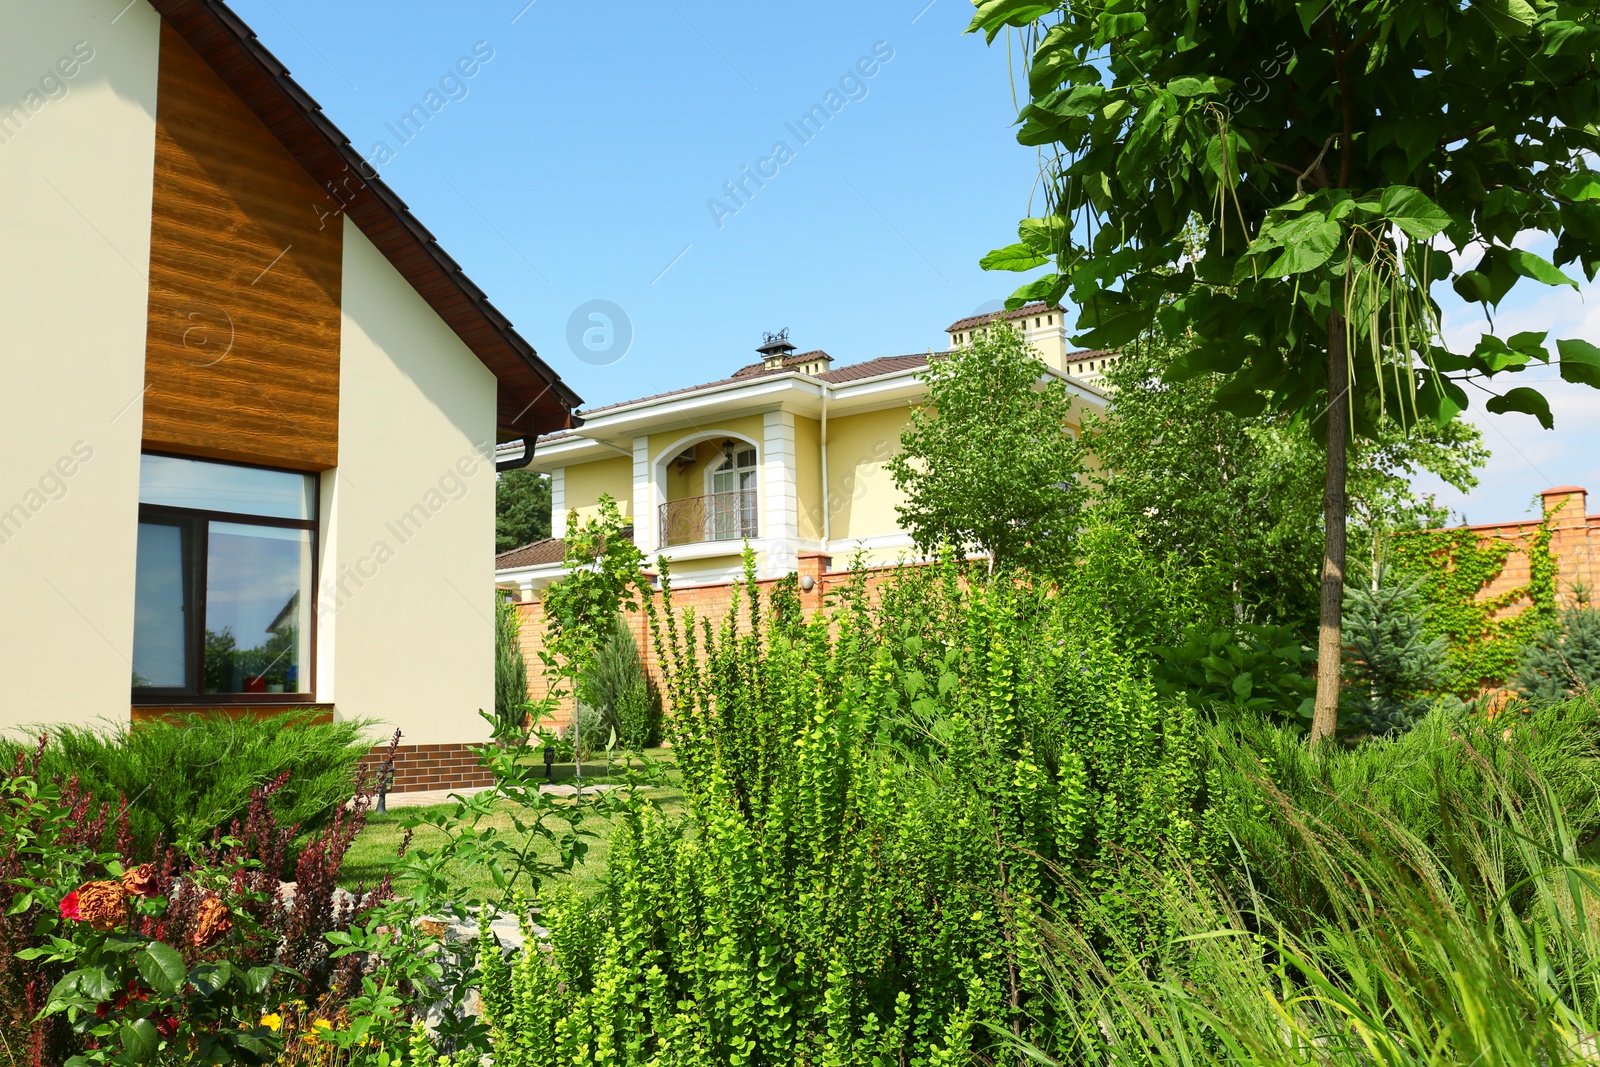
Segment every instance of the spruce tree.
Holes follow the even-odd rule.
[[[1579,589],[1577,605],[1561,613],[1560,624],[1524,650],[1515,687],[1528,699],[1536,701],[1557,701],[1591,690],[1600,684],[1600,610],[1592,607],[1586,590]]]
[[[1345,651],[1342,708],[1345,727],[1351,731],[1380,735],[1409,728],[1431,703],[1431,692],[1443,685],[1448,643],[1442,636],[1429,640],[1424,635],[1427,607],[1419,581],[1396,582],[1381,563],[1376,569],[1376,579],[1353,584],[1346,590],[1344,620]]]

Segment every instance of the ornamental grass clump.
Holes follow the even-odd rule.
[[[1062,870],[1083,881],[1129,945],[1167,936],[1153,886],[1121,866],[1123,852],[1170,853],[1202,862],[1200,725],[1186,703],[1160,700],[1099,618],[1024,577],[966,574],[952,564],[896,580],[873,592],[858,584],[830,614],[803,619],[793,579],[760,592],[751,567],[736,609],[717,624],[666,611],[650,622],[666,672],[667,733],[682,774],[689,815],[670,819],[641,798],[628,807],[612,846],[605,889],[591,902],[557,890],[540,892],[538,924],[549,928],[548,951],[525,951],[506,966],[488,938],[480,949],[483,997],[497,1065],[956,1063],[1000,1048],[1000,1033],[1038,1038],[1055,1033],[1064,1017],[1045,996],[1047,956],[1036,914],[1069,906]]]
[[[1120,921],[1093,893],[1078,893],[1073,921],[1051,924],[1046,951],[1049,998],[1064,1021],[1046,1042],[1015,1041],[1016,1053],[1038,1063],[1145,1065],[1431,1065],[1484,1064],[1527,1067],[1594,1062],[1600,1043],[1600,868],[1584,859],[1558,790],[1528,765],[1519,783],[1494,768],[1482,767],[1476,790],[1436,792],[1432,800],[1438,832],[1426,842],[1370,792],[1326,796],[1322,815],[1264,785],[1265,817],[1283,826],[1310,893],[1284,894],[1269,873],[1249,870],[1226,882],[1200,866],[1146,867],[1171,934],[1140,966],[1127,965],[1131,946],[1118,945]],[[1297,897],[1316,896],[1322,905],[1308,910]]]

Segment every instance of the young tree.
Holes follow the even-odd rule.
[[[1191,333],[1197,342],[1171,376],[1210,372],[1227,376],[1221,400],[1244,415],[1270,409],[1294,415],[1325,441],[1318,693],[1311,743],[1330,737],[1336,728],[1346,543],[1347,444],[1383,419],[1448,421],[1469,404],[1463,383],[1489,392],[1488,410],[1529,412],[1550,426],[1549,404],[1534,388],[1517,387],[1496,396],[1481,380],[1553,359],[1544,333],[1485,334],[1470,354],[1450,353],[1441,341],[1432,287],[1449,278],[1461,295],[1492,308],[1521,280],[1577,286],[1557,265],[1577,260],[1591,280],[1600,261],[1600,175],[1588,165],[1599,146],[1596,1],[1522,0],[1440,4],[1424,0],[980,0],[971,30],[1020,29],[1030,61],[1019,141],[1054,148],[1043,173],[1046,211],[1020,223],[1020,242],[988,254],[984,267],[1022,271],[1050,264],[1054,271],[1018,290],[1008,303],[1071,296],[1081,309],[1079,343],[1101,348],[1123,346],[1158,321],[1170,337]],[[1563,378],[1600,386],[1600,349],[1578,339],[1556,344]],[[1518,234],[1531,230],[1557,236],[1555,264],[1519,246]],[[1198,222],[1204,239],[1193,249],[1182,238]]]
[[[1590,605],[1586,591],[1582,591],[1578,604],[1562,613],[1559,624],[1523,651],[1516,686],[1529,699],[1539,701],[1557,701],[1600,687],[1600,610]]]
[[[1305,637],[1314,634],[1319,610],[1316,569],[1321,557],[1321,449],[1278,411],[1239,416],[1219,407],[1217,399],[1227,379],[1211,373],[1171,383],[1164,378],[1186,348],[1158,337],[1143,337],[1106,370],[1106,380],[1115,390],[1115,402],[1106,414],[1084,416],[1084,442],[1098,460],[1088,477],[1097,515],[1133,532],[1152,555],[1218,575],[1210,623],[1286,624]],[[1464,492],[1476,485],[1475,471],[1489,458],[1477,427],[1464,421],[1421,424],[1410,433],[1386,419],[1373,438],[1352,443],[1349,490],[1352,507],[1352,550],[1360,559],[1370,555],[1377,531],[1442,526],[1448,515],[1412,490],[1412,479],[1423,470]]]
[[[1425,635],[1427,605],[1419,579],[1396,582],[1381,564],[1374,579],[1369,571],[1365,580],[1352,583],[1346,601],[1344,636],[1347,643],[1344,670],[1346,684],[1342,702],[1348,726],[1378,735],[1409,728],[1427,707],[1434,693],[1444,687],[1448,668],[1448,641],[1441,636],[1429,640]]]
[[[552,529],[551,518],[552,499],[549,478],[536,471],[523,469],[507,471],[498,475],[496,487],[496,552],[500,553],[549,537]]]
[[[1047,376],[1043,364],[1015,329],[1003,325],[982,332],[972,345],[930,362],[927,403],[915,409],[901,439],[902,450],[887,463],[894,483],[907,497],[897,512],[921,551],[934,552],[947,546],[986,553],[995,569],[1020,567],[1048,574],[1067,558],[1084,499],[1079,445],[1066,429],[1072,402],[1061,379]]]

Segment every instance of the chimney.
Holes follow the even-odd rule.
[[[1576,606],[1580,587],[1592,598],[1597,577],[1590,525],[1586,512],[1586,489],[1575,486],[1562,486],[1541,491],[1543,516],[1551,531],[1550,550],[1557,560],[1558,572],[1557,598],[1562,607]]]
[[[765,370],[781,369],[788,355],[794,351],[796,347],[788,341],[788,327],[776,333],[764,332],[762,345],[758,346],[757,351],[761,354]]]

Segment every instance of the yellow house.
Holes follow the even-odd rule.
[[[497,556],[496,584],[527,599],[562,574],[563,538],[570,515],[591,516],[606,493],[632,521],[634,540],[649,559],[666,556],[677,587],[722,583],[739,576],[743,544],[748,539],[763,579],[795,572],[801,554],[822,552],[842,565],[858,560],[877,565],[914,555],[913,541],[896,516],[901,499],[886,469],[914,406],[926,400],[925,372],[934,353],[892,355],[838,367],[824,350],[797,352],[785,335],[769,335],[757,350],[761,358],[718,381],[583,411],[581,427],[540,437],[529,465],[552,479],[553,537]],[[1020,329],[1041,360],[1041,374],[1062,378],[1080,406],[1103,411],[1108,397],[1099,380],[1109,353],[1069,351],[1062,309],[1038,303],[1010,311],[963,318],[947,327],[951,350],[971,343],[976,332],[1001,321]],[[503,459],[521,452],[520,444],[502,447]]]

